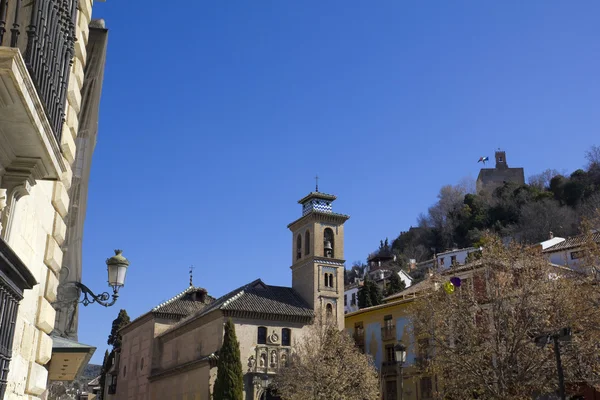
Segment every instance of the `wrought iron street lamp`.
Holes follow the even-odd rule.
[[[122,250],[115,250],[115,255],[108,259],[106,261],[108,276],[108,285],[113,288],[112,301],[109,302],[111,295],[107,292],[102,293],[97,295],[92,292],[87,286],[80,282],[69,282],[65,285],[73,286],[78,289],[78,294],[76,300],[76,302],[83,293],[84,298],[78,302],[86,306],[92,303],[96,303],[106,307],[114,305],[118,298],[119,289],[124,286],[126,273],[130,263],[122,254]],[[75,300],[65,300],[54,304],[72,302]]]
[[[406,360],[407,348],[402,342],[398,342],[394,347],[396,363],[398,370],[397,377],[398,375],[397,386],[397,390],[400,394],[400,400],[403,400],[403,366]]]
[[[562,366],[559,341],[570,341],[571,339],[572,332],[570,327],[565,327],[556,332],[546,333],[536,337],[534,340],[537,345],[542,348],[548,344],[553,343],[554,351],[556,360],[559,386],[559,396],[561,400],[565,400],[566,398],[563,367]]]

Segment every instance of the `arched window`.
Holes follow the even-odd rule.
[[[330,228],[326,228],[324,231],[324,257],[333,258],[335,253],[334,252],[334,237],[333,230]]]
[[[327,318],[331,318],[333,315],[333,308],[331,304],[327,304],[326,307],[326,316]]]
[[[310,232],[307,230],[305,234],[305,255],[309,255],[310,253]]]
[[[283,328],[282,331],[282,345],[285,346],[290,346],[291,344],[291,330],[288,328]]]
[[[327,287],[328,285],[328,274],[326,273],[323,275],[324,279],[324,286]]]
[[[333,288],[334,287],[333,278],[334,278],[333,274],[329,274],[329,287]]]
[[[297,237],[297,259],[300,259],[302,255],[301,251],[302,247],[302,239],[300,233]]]
[[[267,329],[268,328],[260,326],[262,327],[258,327],[257,342],[257,344],[266,344],[267,338]]]

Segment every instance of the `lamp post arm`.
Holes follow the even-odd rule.
[[[114,292],[112,296],[112,301],[109,302],[110,296],[108,292],[101,293],[97,295],[92,292],[87,286],[80,282],[73,281],[71,282],[67,282],[66,285],[71,285],[77,287],[80,293],[79,292],[78,299],[81,294],[84,294],[84,298],[78,302],[87,307],[89,304],[96,303],[105,307],[109,307],[115,304],[118,298],[118,293]]]

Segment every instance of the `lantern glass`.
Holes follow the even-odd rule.
[[[406,346],[400,343],[398,343],[394,348],[395,351],[396,361],[400,363],[404,363],[406,360]]]
[[[125,278],[128,266],[124,264],[109,264],[108,267],[108,282],[110,286],[112,286],[116,293],[120,287],[124,286]]]

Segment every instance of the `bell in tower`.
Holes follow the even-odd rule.
[[[325,240],[324,243],[324,252],[325,257],[329,258],[333,258],[333,250],[331,242],[327,240]]]

